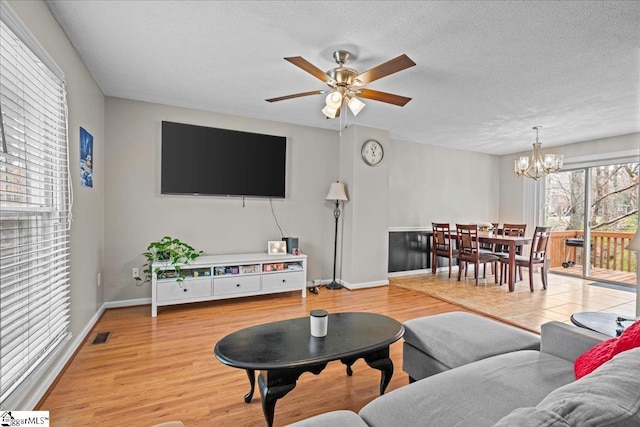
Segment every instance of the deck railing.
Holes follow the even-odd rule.
[[[634,252],[624,249],[633,237],[634,232],[591,231],[591,265],[594,267],[626,272],[636,272],[636,257]],[[548,255],[550,262],[550,268],[561,267],[564,262],[573,261],[580,265],[582,258],[582,247],[568,246],[565,243],[566,239],[571,238],[582,237],[583,233],[579,230],[567,230],[565,231],[551,231],[550,248]]]

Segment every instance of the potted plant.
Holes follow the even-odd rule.
[[[151,282],[154,271],[160,279],[166,271],[156,267],[153,271],[153,263],[160,261],[164,261],[167,266],[171,266],[175,274],[176,281],[180,284],[186,277],[182,272],[179,264],[186,264],[194,260],[204,253],[201,251],[197,251],[192,247],[176,238],[165,236],[162,240],[155,242],[151,242],[143,254],[147,258],[147,263],[143,265],[143,277],[135,277],[136,283],[140,287],[143,283]]]

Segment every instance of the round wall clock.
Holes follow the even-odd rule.
[[[375,166],[379,165],[382,161],[384,156],[384,151],[382,146],[377,140],[370,139],[365,142],[362,146],[361,153],[362,158],[367,165],[371,166]]]

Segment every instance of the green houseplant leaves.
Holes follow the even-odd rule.
[[[143,266],[143,277],[135,277],[136,283],[140,287],[143,283],[151,282],[154,271],[158,278],[162,278],[165,270],[158,268],[153,269],[153,263],[161,261],[165,262],[167,266],[171,266],[175,274],[176,281],[180,283],[185,279],[185,275],[181,272],[181,268],[179,264],[186,264],[194,260],[204,253],[201,251],[197,251],[191,246],[183,242],[176,238],[166,236],[159,241],[150,243],[143,255],[148,261]]]

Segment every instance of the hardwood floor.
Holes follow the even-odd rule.
[[[332,291],[321,288],[318,295],[310,294],[306,300],[301,298],[298,292],[293,293],[160,308],[158,318],[150,318],[150,305],[107,310],[73,360],[36,409],[50,411],[51,425],[59,427],[121,425],[148,426],[171,420],[180,420],[187,426],[265,426],[258,391],[250,404],[244,403],[243,396],[248,390],[248,381],[244,371],[223,365],[214,356],[213,349],[217,341],[227,334],[242,328],[270,321],[307,316],[312,309],[325,309],[331,312],[348,311],[370,311],[388,315],[401,322],[417,317],[463,309],[420,292],[393,286],[354,291],[342,290]],[[295,389],[277,403],[274,426],[282,426],[329,410],[344,409],[358,410],[378,395],[380,373],[359,360],[353,365],[353,377],[346,376],[344,366],[338,362],[331,362],[320,375],[306,373],[301,376]],[[408,384],[408,379],[402,370],[402,339],[390,347],[395,370],[387,392]],[[112,331],[111,339],[105,344],[89,345],[97,332]]]
[[[369,311],[388,315],[399,321],[450,311],[473,311],[537,332],[540,324],[553,319],[569,323],[569,315],[578,311],[609,311],[633,317],[635,310],[635,293],[593,286],[580,279],[550,274],[548,290],[543,291],[537,278],[533,294],[520,281],[512,294],[488,277],[476,287],[473,280],[448,279],[446,271],[434,275],[428,274],[390,278],[391,286],[353,291],[320,289],[320,294],[301,299],[299,292],[160,308],[158,318],[150,318],[150,305],[107,310],[73,360],[36,409],[49,410],[53,426],[131,425],[144,427],[171,420],[180,420],[187,426],[265,426],[258,390],[250,404],[244,403],[243,398],[249,387],[245,372],[219,363],[213,353],[214,344],[224,336],[241,328],[271,321],[307,316],[311,310],[322,308],[331,312],[352,311]],[[353,365],[354,375],[348,378],[342,363],[332,361],[320,375],[306,373],[301,376],[295,389],[277,403],[274,426],[281,426],[327,411],[341,409],[359,410],[378,395],[380,373],[359,360]],[[395,370],[387,392],[407,384],[408,380],[402,369],[402,339],[390,347]],[[106,344],[90,345],[96,333],[111,330],[113,335]]]

